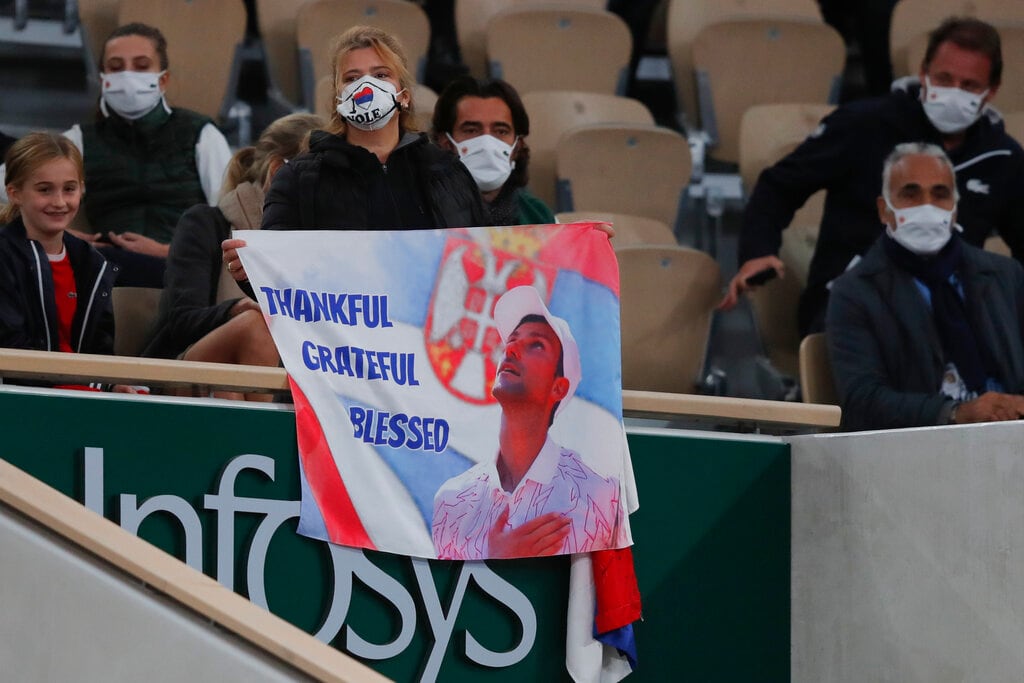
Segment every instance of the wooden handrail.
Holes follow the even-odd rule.
[[[71,542],[76,546],[168,596],[176,602],[249,642],[276,659],[293,667],[316,680],[333,682],[366,681],[375,683],[390,680],[372,669],[308,634],[149,543],[133,535],[5,461],[0,460],[0,504],[7,505]]]
[[[55,382],[101,382],[173,387],[194,386],[235,391],[276,392],[290,389],[287,374],[283,369],[201,362],[35,351],[16,349],[0,349],[0,377]],[[690,417],[725,420],[731,422],[754,424],[789,425],[823,429],[839,427],[841,414],[839,406],[712,396],[624,390],[622,394],[624,412],[627,416]]]

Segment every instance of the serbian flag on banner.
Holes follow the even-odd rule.
[[[618,283],[617,263],[606,234],[591,224],[408,231],[239,231],[234,234],[248,243],[239,253],[291,380],[296,413],[302,483],[300,533],[339,544],[427,558],[474,559],[588,552],[630,546],[629,515],[636,501],[622,421]]]

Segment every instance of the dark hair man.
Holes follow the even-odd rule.
[[[958,172],[959,214],[965,227],[963,240],[978,247],[994,232],[1001,235],[1018,259],[1024,258],[1024,150],[1005,132],[1000,116],[987,105],[997,94],[1003,73],[999,33],[988,24],[973,18],[947,18],[932,34],[917,78],[904,88],[896,88],[885,97],[854,102],[833,111],[795,151],[761,174],[746,207],[741,230],[738,271],[720,307],[729,309],[751,285],[746,278],[769,267],[783,274],[784,265],[777,256],[782,232],[797,210],[814,191],[827,190],[824,213],[799,312],[800,334],[821,330],[830,282],[871,246],[880,231],[874,206],[883,161],[897,143],[923,141],[944,148]]]
[[[529,133],[529,117],[516,90],[505,81],[497,79],[480,81],[467,76],[454,79],[442,92],[435,106],[432,124],[432,137],[438,145],[457,153],[477,182],[492,225],[546,224],[555,222],[552,212],[542,201],[527,190],[529,149],[526,138]]]
[[[953,166],[940,147],[924,143],[898,144],[884,164],[882,196],[877,198],[877,213],[886,230],[854,268],[834,281],[825,327],[846,429],[875,429],[1019,419],[1024,411],[1024,341],[1021,334],[1024,317],[1024,268],[1013,260],[972,247],[961,239],[956,221],[958,195]]]
[[[624,516],[618,479],[602,477],[585,464],[580,455],[553,442],[547,430],[575,393],[581,378],[579,350],[566,321],[550,314],[535,287],[520,286],[506,292],[495,304],[494,319],[505,345],[504,357],[498,367],[492,391],[502,410],[497,458],[479,464],[444,483],[435,495],[432,534],[439,559],[474,559],[533,556],[585,552],[622,546],[621,534]]]

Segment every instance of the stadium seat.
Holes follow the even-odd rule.
[[[504,9],[522,4],[549,4],[587,7],[600,10],[606,8],[607,0],[560,0],[549,3],[539,3],[535,0],[455,0],[455,21],[462,61],[469,69],[471,74],[478,78],[484,78],[488,73],[486,42],[486,25],[492,17]]]
[[[120,0],[117,23],[141,22],[159,28],[167,39],[171,78],[167,89],[167,99],[172,106],[184,107],[221,121],[226,120],[228,110],[235,100],[240,63],[235,53],[243,42],[246,25],[246,11],[243,3],[213,0]]]
[[[702,128],[710,137],[713,157],[721,161],[737,163],[740,123],[743,113],[752,105],[777,102],[825,104],[838,93],[838,83],[845,63],[845,47],[841,36],[833,29],[820,21],[794,20],[763,20],[745,19],[712,23],[701,30],[692,45]]]
[[[150,330],[157,316],[162,289],[142,287],[114,287],[112,291],[112,300],[115,324],[115,334],[114,353],[120,356],[140,356],[148,339]]]
[[[616,250],[621,280],[622,388],[626,389],[683,393],[696,393],[709,339],[713,310],[721,295],[721,277],[718,264],[704,252],[680,246],[632,246]]]
[[[561,137],[556,149],[556,168],[559,185],[558,211],[610,212],[643,216],[663,222],[676,230],[680,204],[690,179],[692,164],[687,139],[674,130],[652,125],[595,124],[573,129]]]
[[[427,53],[430,37],[429,21],[423,9],[417,4],[403,0],[310,0],[299,7],[296,22],[296,37],[299,50],[299,65],[304,104],[309,110],[317,110],[314,101],[316,86],[320,79],[332,73],[334,67],[330,62],[335,39],[351,26],[363,24],[379,27],[397,37],[405,49],[410,71],[416,81],[422,82],[425,71]]]
[[[805,285],[811,257],[815,247],[824,204],[824,191],[819,191],[797,213],[784,233],[779,255],[787,270],[785,278],[773,280],[751,292],[749,296],[764,351],[774,367],[789,376],[796,377],[799,371],[798,358],[800,339],[798,334],[797,311],[800,292]],[[819,121],[833,108],[829,105],[787,104],[770,104],[750,107],[741,120],[739,156],[740,173],[747,193],[752,189],[761,171],[789,153],[818,126]]]
[[[567,89],[614,94],[624,94],[632,43],[628,27],[620,17],[608,11],[570,6],[558,7],[525,5],[510,7],[491,18],[486,27],[486,46],[490,76],[504,79],[516,87],[520,94],[538,90]]]
[[[640,216],[602,212],[564,212],[556,214],[556,220],[560,223],[587,222],[596,221],[610,223],[613,227],[615,234],[611,239],[612,247],[617,250],[625,247],[647,245],[678,245],[677,240],[668,225],[660,221]]]
[[[86,66],[88,71],[93,74],[97,73],[97,69],[106,37],[118,27],[118,8],[121,0],[78,0],[78,8],[79,24],[84,48],[86,49]]]
[[[257,23],[271,80],[271,86],[277,89],[284,98],[293,103],[299,104],[302,100],[298,60],[298,47],[296,35],[296,18],[299,8],[309,0],[255,0]]]
[[[701,125],[698,111],[692,52],[692,44],[700,30],[710,23],[732,19],[753,18],[799,18],[821,22],[820,8],[815,0],[670,0],[667,18],[667,45],[671,63],[678,104],[685,115],[688,128]]]
[[[826,333],[815,333],[804,338],[800,344],[799,357],[801,388],[803,402],[808,403],[839,405],[839,400],[828,354]]]
[[[532,192],[551,206],[555,206],[556,190],[555,149],[560,138],[567,131],[575,127],[597,123],[610,123],[654,125],[654,118],[645,105],[637,100],[615,95],[568,90],[531,91],[522,95],[522,101],[530,119],[530,132],[528,140],[530,148],[529,185]]]
[[[914,48],[917,58],[908,54],[913,43],[926,44],[926,34],[939,26],[944,19],[951,16],[973,16],[991,23],[1002,29],[1002,25],[1019,24],[1024,21],[1024,3],[1014,0],[945,0],[939,3],[932,0],[901,0],[894,6],[890,31],[890,51],[895,77],[918,73],[924,50],[920,47]],[[1007,50],[1008,42],[1004,36],[1002,50]]]

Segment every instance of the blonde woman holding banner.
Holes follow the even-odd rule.
[[[264,229],[399,229],[468,227],[487,223],[476,182],[454,154],[438,149],[424,134],[413,131],[412,80],[402,46],[393,36],[375,27],[355,26],[340,36],[334,52],[334,77],[336,105],[326,130],[312,132],[308,153],[300,156],[276,175],[267,195],[263,224]],[[238,282],[247,279],[234,250],[244,244],[237,239],[224,242],[223,262]]]

